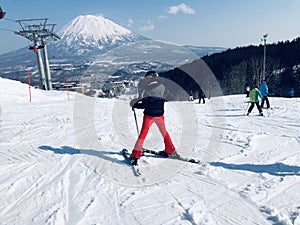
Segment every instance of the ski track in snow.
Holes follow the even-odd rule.
[[[209,155],[212,160],[204,167],[198,165],[151,157],[143,157],[140,166],[144,180],[134,177],[131,168],[124,163],[120,151],[124,147],[130,150],[134,144],[137,133],[128,101],[108,99],[97,99],[92,108],[96,111],[82,115],[94,117],[80,122],[80,129],[74,128],[74,107],[77,94],[71,93],[69,102],[65,92],[49,92],[33,89],[33,103],[28,102],[26,85],[0,78],[1,95],[0,116],[0,225],[23,224],[83,224],[141,224],[234,225],[245,224],[300,225],[300,151],[299,121],[300,99],[269,98],[273,109],[264,110],[266,117],[258,117],[255,108],[250,116],[244,116],[247,100],[244,95],[239,95],[222,97],[224,104],[221,108],[215,108],[220,98],[210,98],[205,105],[189,102],[167,103],[165,116],[168,130],[176,146],[181,146],[178,150],[182,155],[202,159]],[[190,148],[187,141],[182,140],[182,123],[187,123],[190,127],[197,123],[198,128],[195,143],[191,152],[185,151],[183,147]],[[152,128],[144,145],[160,150],[163,146],[162,140],[153,133],[158,131]],[[177,113],[191,108],[195,109],[196,117],[185,122]],[[137,111],[138,122],[141,127],[142,111]],[[124,106],[125,116],[115,110]],[[98,135],[94,139],[83,134],[94,134]],[[209,149],[208,146],[220,146],[219,149]],[[83,101],[91,101],[88,97],[82,96]],[[216,123],[223,118],[224,124]]]

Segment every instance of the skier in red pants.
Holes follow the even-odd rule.
[[[158,77],[158,73],[154,71],[150,71],[146,73],[145,77],[139,84],[139,98],[131,100],[130,105],[133,109],[134,108],[144,109],[143,125],[141,131],[133,149],[130,159],[132,165],[136,165],[142,154],[143,145],[148,132],[151,125],[154,123],[158,126],[160,132],[164,139],[165,150],[160,152],[160,155],[166,157],[177,154],[169,134],[166,129],[164,118],[164,104],[166,100],[164,97],[165,92],[165,88],[163,84],[159,81]]]

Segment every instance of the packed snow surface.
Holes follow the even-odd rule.
[[[120,152],[124,147],[131,151],[137,136],[137,131],[133,112],[129,106],[129,99],[107,99],[91,98],[81,94],[52,91],[47,92],[31,88],[32,99],[30,103],[28,85],[0,78],[0,221],[0,225],[52,224],[63,225],[144,224],[187,225],[191,224],[212,225],[269,225],[300,225],[300,98],[281,98],[269,97],[272,109],[264,110],[264,117],[258,116],[258,112],[255,108],[250,116],[244,116],[249,100],[243,95],[225,96],[208,99],[206,104],[198,104],[197,100],[190,102],[166,102],[165,115],[167,128],[177,148],[178,153],[184,156],[201,159],[203,163],[199,165],[149,156],[143,156],[140,161],[141,177],[135,177],[132,168],[126,164]],[[157,133],[157,128],[153,125],[145,143],[145,147],[158,150],[163,149],[163,141]],[[141,127],[142,111],[136,110],[138,126]]]

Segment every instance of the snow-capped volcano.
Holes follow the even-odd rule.
[[[88,73],[114,74],[117,71],[127,71],[128,74],[136,74],[136,71],[142,71],[151,69],[165,71],[198,58],[199,56],[186,48],[170,44],[155,41],[138,34],[115,23],[110,20],[98,15],[81,15],[73,19],[60,30],[55,32],[61,37],[56,41],[47,38],[47,49],[53,81],[65,81],[65,74],[71,70],[73,75],[82,74],[89,68]],[[35,53],[26,46],[18,50],[6,54],[0,55],[0,67],[6,74],[0,73],[0,76],[27,82],[27,68],[36,65],[32,70],[36,74],[35,81],[39,82],[39,76]],[[95,63],[96,67],[90,67],[91,63]],[[126,65],[131,68],[125,69]],[[203,53],[207,54],[205,49]],[[100,58],[100,63],[98,64]]]
[[[50,46],[52,45],[56,48],[53,49],[55,56],[59,56],[67,52],[70,54],[77,56],[82,56],[86,54],[95,53],[97,54],[102,53],[120,45],[131,42],[148,39],[131,31],[101,16],[89,15],[84,16],[80,15],[72,20],[59,31],[58,33],[61,38],[58,42],[51,43]],[[58,46],[61,48],[57,48]]]
[[[136,38],[137,35],[131,31],[101,16],[88,15],[84,16],[81,15],[70,21],[67,25],[65,25],[59,33],[61,37],[64,41],[70,45],[74,42],[80,42],[87,45],[92,45],[97,46],[101,48],[104,47],[100,44],[112,44],[124,40],[128,40]]]

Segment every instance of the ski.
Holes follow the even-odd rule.
[[[132,167],[134,175],[138,177],[139,176],[141,176],[141,173],[137,165],[132,165],[129,158],[130,156],[130,154],[127,149],[122,149],[122,154],[129,165]]]
[[[172,156],[166,157],[163,155],[162,155],[160,151],[151,150],[147,149],[143,149],[143,153],[146,153],[154,155],[163,157],[165,158],[174,159],[187,162],[191,163],[200,164],[201,164],[201,161],[197,159],[191,158],[185,158],[177,154],[176,156]]]

